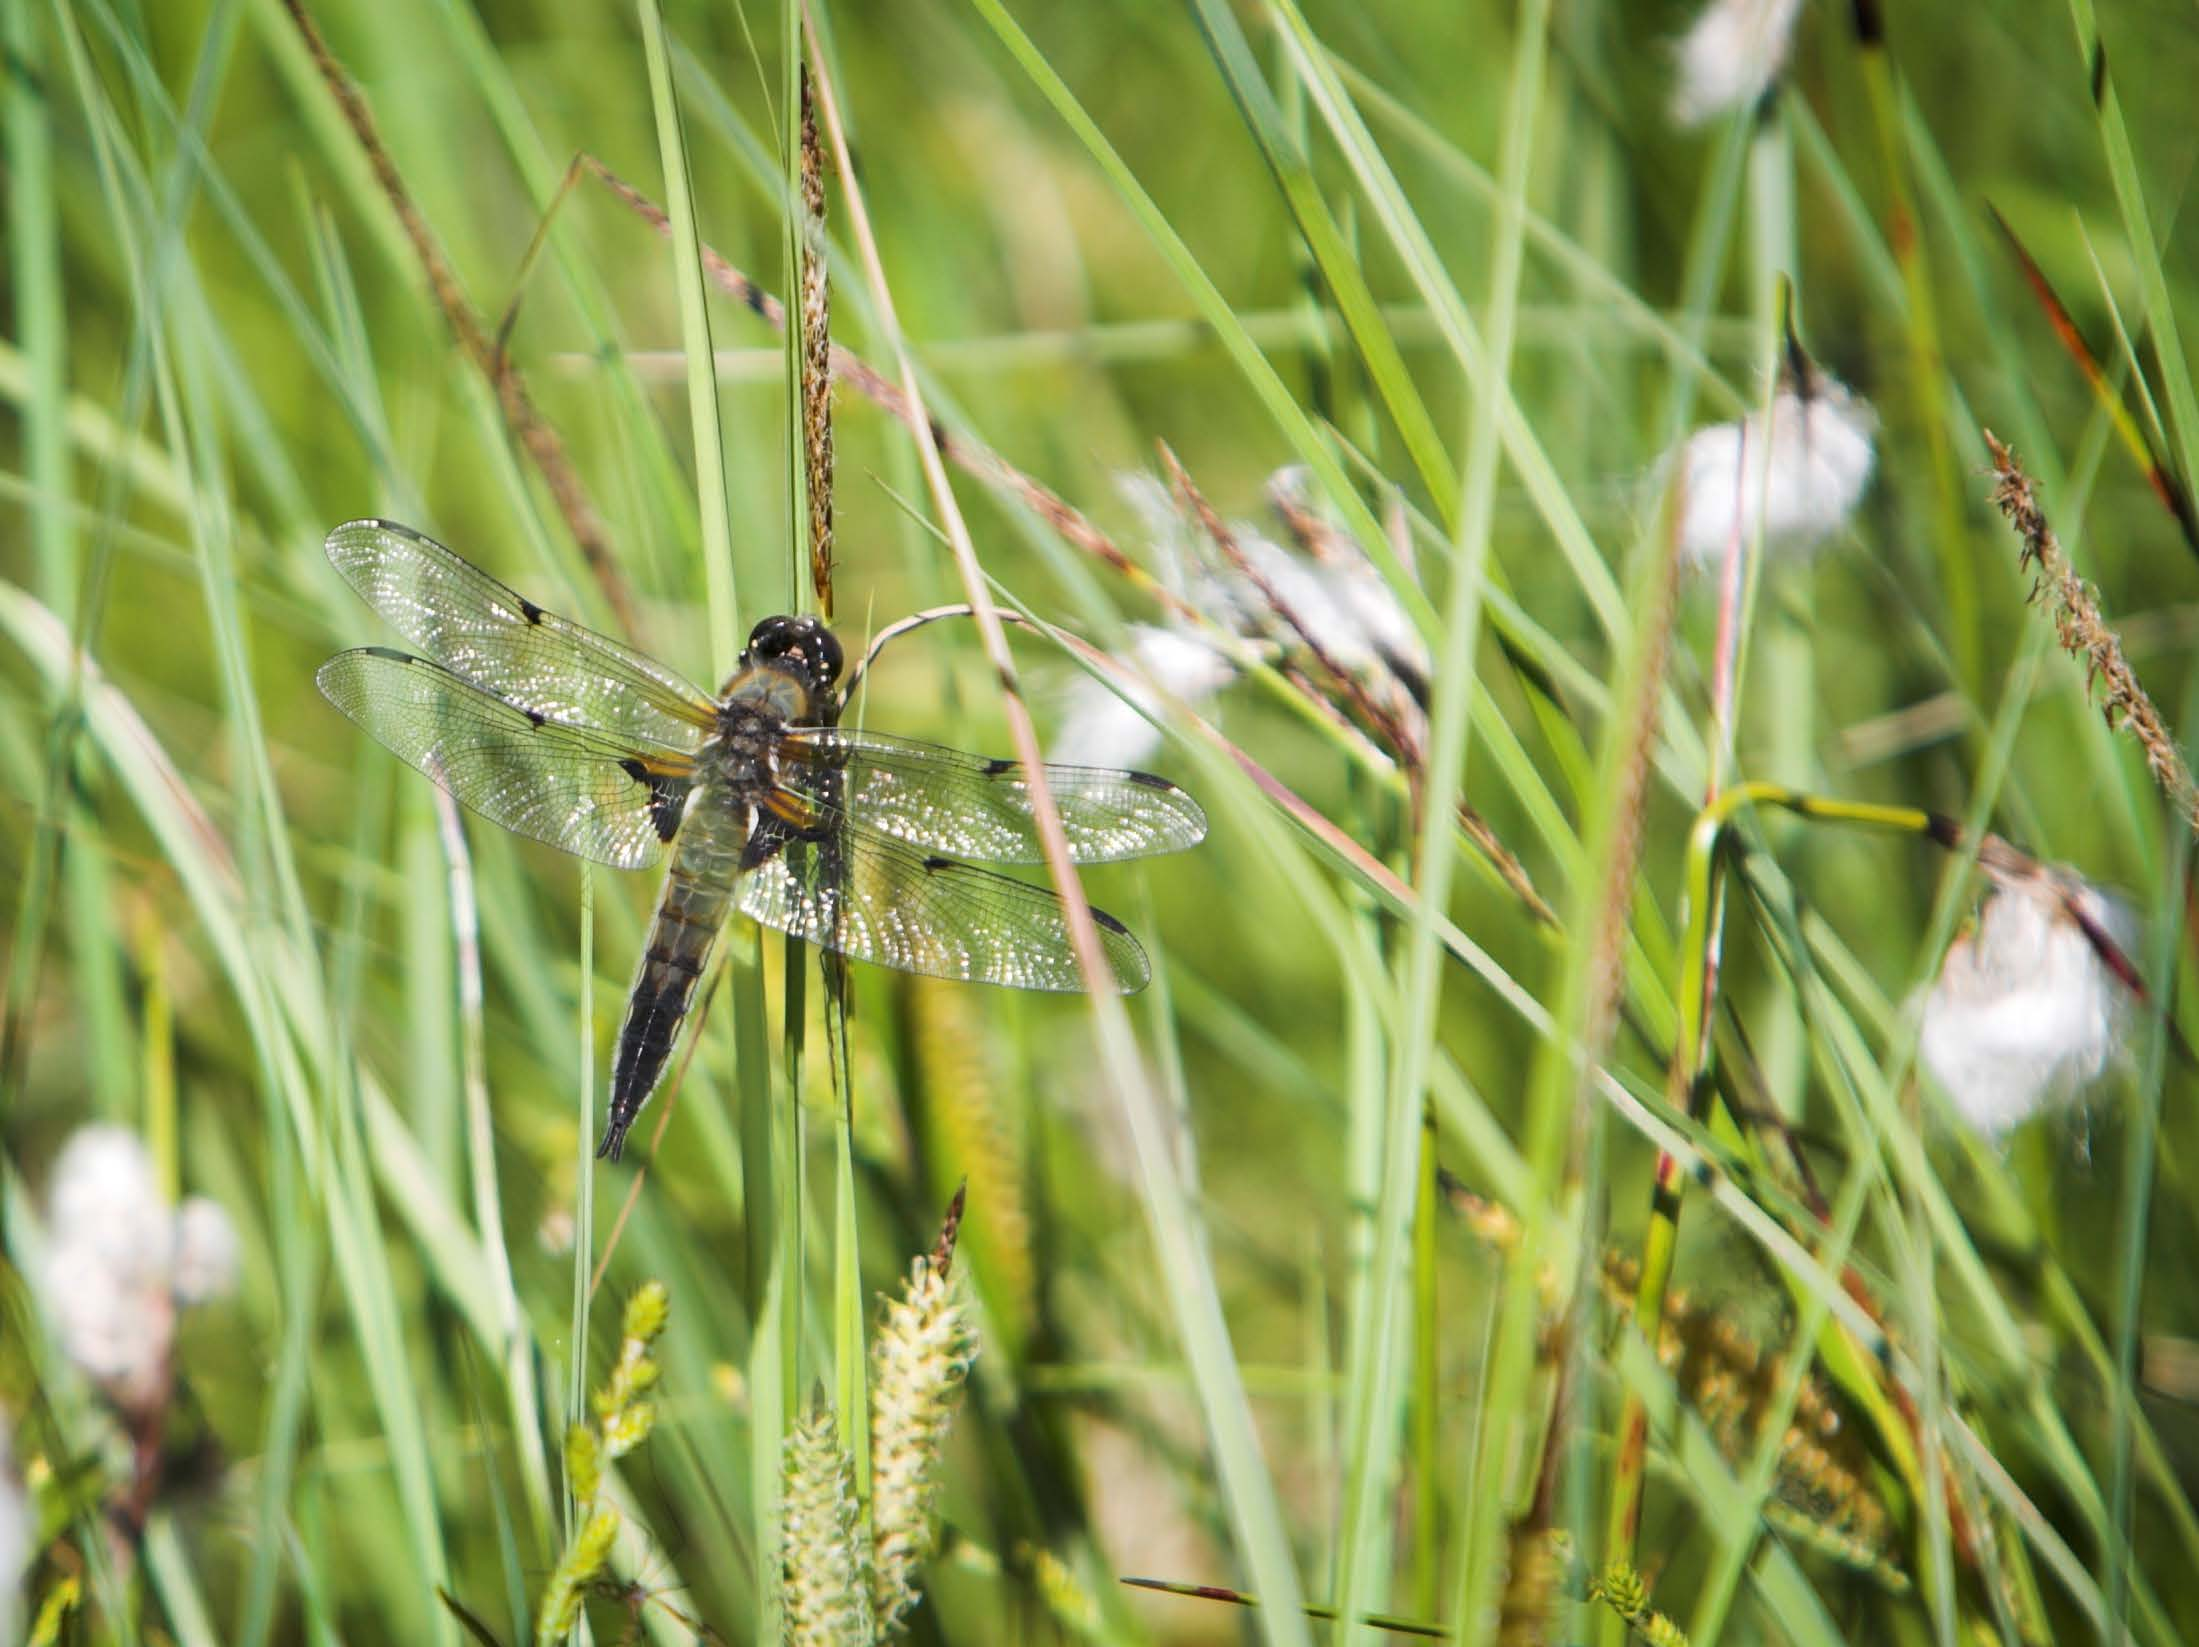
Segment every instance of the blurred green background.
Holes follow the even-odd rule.
[[[66,1136],[94,1116],[145,1130],[180,1186],[216,1196],[243,1235],[235,1298],[192,1313],[145,1594],[123,1577],[71,1639],[457,1640],[438,1581],[507,1635],[555,1556],[508,1397],[532,1367],[552,1454],[569,1377],[580,1107],[600,1077],[654,888],[468,823],[482,937],[491,1159],[469,1154],[463,1031],[443,849],[428,788],[360,737],[309,686],[331,651],[391,638],[319,549],[336,522],[381,513],[430,531],[555,611],[613,621],[548,496],[454,343],[412,248],[277,0],[143,6],[12,0],[7,17],[7,256],[0,264],[0,887],[13,1065],[2,1112],[11,1271],[0,1400],[45,1510],[34,1595],[83,1563],[113,1459],[97,1404],[60,1363],[29,1282],[40,1189]],[[2151,282],[2195,319],[2181,210],[2199,68],[2188,8],[2118,4],[2098,19],[2118,101],[2102,119],[2085,7],[1902,7],[1868,49],[1853,16],[1804,12],[1784,90],[1694,131],[1669,118],[1686,7],[1555,7],[1533,116],[1515,127],[1513,8],[1470,5],[1017,5],[1014,20],[1377,509],[1420,521],[1437,610],[1451,584],[1448,523],[1340,326],[1225,67],[1261,75],[1385,322],[1455,476],[1488,392],[1446,341],[1445,301],[1485,323],[1500,229],[1492,174],[1521,143],[1530,222],[1510,385],[1544,478],[1499,470],[1486,553],[1574,690],[1572,744],[1485,632],[1462,659],[1548,789],[1539,806],[1491,755],[1481,722],[1465,793],[1567,913],[1582,842],[1610,797],[1584,760],[1603,737],[1624,634],[1611,632],[1552,527],[1553,489],[1608,570],[1606,597],[1652,552],[1659,455],[1692,423],[1738,416],[1764,395],[1784,273],[1803,338],[1880,416],[1880,471],[1852,529],[1807,563],[1771,567],[1757,607],[1733,773],[1980,820],[2122,892],[2180,956],[2182,833],[2028,611],[2015,542],[1988,504],[1982,425],[2012,441],[2171,725],[2187,725],[2199,560],[2113,437],[1992,223],[2006,216],[2123,394],[2168,395]],[[920,1640],[1228,1640],[1280,1625],[1208,1604],[1125,1599],[1125,1572],[1249,1586],[1241,1484],[1218,1478],[1212,1369],[1187,1350],[1142,1164],[1075,1002],[913,985],[857,969],[851,1200],[839,1202],[822,1041],[806,1064],[804,1387],[836,1362],[831,1300],[886,1289],[964,1177],[983,1344]],[[1154,763],[1207,801],[1199,850],[1089,886],[1149,942],[1161,986],[1132,1007],[1305,1595],[1452,1618],[1501,1263],[1447,1216],[1433,1276],[1435,1431],[1400,1488],[1396,1524],[1346,1512],[1410,923],[1286,826],[1242,774],[1195,737]],[[2188,1397],[2101,1380],[2050,1300],[2072,1292],[2111,1341],[2137,1253],[2134,1343],[2161,1356],[2197,1335],[2188,1069],[2114,1079],[2084,1119],[2037,1122],[2004,1152],[1962,1141],[1933,1106],[1884,1156],[1834,1121],[1859,1049],[1906,1070],[1899,1009],[1972,897],[1922,843],[1767,820],[1756,860],[1854,970],[1804,1010],[1757,908],[1729,908],[1727,983],[1768,1085],[1833,1182],[1877,1170],[1856,1251],[1995,1458],[2090,1571],[2120,1548],[2115,1415],[2125,1395],[2188,1483],[2199,1446]],[[879,251],[932,407],[1152,563],[1117,479],[1167,445],[1231,517],[1260,515],[1276,469],[1306,458],[1102,161],[1005,43],[1001,13],[944,4],[836,5],[819,13]],[[781,946],[738,936],[747,1010],[720,998],[605,1283],[672,1293],[662,1427],[629,1471],[650,1583],[729,1640],[755,1639],[770,1574],[753,1413],[758,1234],[745,1213],[739,1067],[780,1078]],[[326,1],[312,15],[356,80],[407,191],[492,326],[520,294],[530,238],[583,149],[660,201],[667,194],[641,26],[628,7]],[[559,209],[510,341],[602,518],[653,655],[713,679],[674,249],[585,179]],[[774,11],[670,5],[666,17],[700,236],[783,293],[784,20]],[[906,432],[860,396],[839,395],[839,626],[858,634],[960,593]],[[778,334],[712,299],[741,629],[792,604],[789,398]],[[1669,959],[1699,801],[1715,598],[1684,590],[1636,883],[1646,971]],[[1538,1038],[1463,966],[1445,972],[1431,1043],[1462,1074],[1431,1135],[1436,1157],[1485,1193],[1491,1136],[1521,1137]],[[966,475],[956,478],[985,570],[1021,605],[1106,647],[1154,607],[1135,588]],[[1285,701],[1242,682],[1208,708],[1231,740],[1360,841],[1405,868],[1396,792]],[[973,638],[944,624],[901,642],[875,681],[866,721],[1005,753],[999,694]],[[1930,1612],[1815,1567],[1809,1615],[1756,1570],[1727,1625],[1730,1640],[1934,1639]],[[1709,1207],[1684,1223],[1679,1282],[1771,1342],[1793,1327],[1778,1260]],[[1450,914],[1528,995],[1555,1008],[1568,946],[1461,859]],[[2199,1631],[2187,1506],[2136,1489],[2141,1637]],[[1684,1470],[1653,1467],[1646,1562],[1678,1618],[1716,1547]],[[35,600],[140,718],[185,792],[163,828],[156,759],[55,708],[69,698]],[[1637,1243],[1651,1150],[1598,1122],[1589,1239]],[[891,371],[835,193],[835,338]],[[1383,162],[1448,287],[1433,301],[1358,164]],[[1340,141],[1286,44],[1315,40],[1370,134]],[[1042,736],[1078,670],[1059,646],[1016,640]],[[2158,1184],[2140,1196],[2131,1106],[2162,1103]],[[1613,1053],[1653,1103],[1660,1059],[1639,1037]],[[2075,1638],[2086,1608],[2049,1582],[2046,1613]],[[599,1247],[631,1171],[599,1173]],[[692,1639],[663,1605],[643,1610],[656,1639]]]

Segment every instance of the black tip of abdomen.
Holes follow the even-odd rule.
[[[669,986],[638,982],[614,1054],[608,1121],[596,1158],[615,1161],[620,1158],[625,1136],[650,1098],[666,1066],[685,1007],[690,979],[684,976]]]

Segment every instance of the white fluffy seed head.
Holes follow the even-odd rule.
[[[173,1222],[150,1154],[136,1134],[117,1125],[95,1124],[77,1129],[55,1163],[49,1187],[49,1241],[55,1247],[63,1246],[129,1278],[165,1276],[173,1256]]]
[[[201,1304],[231,1293],[236,1287],[240,1265],[240,1242],[227,1212],[217,1203],[205,1197],[188,1197],[176,1213],[175,1260],[171,1287],[178,1302],[185,1305]]]
[[[1691,127],[1761,99],[1785,64],[1801,9],[1801,0],[1711,0],[1675,48],[1677,78],[1672,105],[1674,119]]]
[[[1718,564],[1736,542],[1745,547],[1761,523],[1766,553],[1799,554],[1814,548],[1846,525],[1867,489],[1875,459],[1875,416],[1868,404],[1832,379],[1820,377],[1807,393],[1783,387],[1771,402],[1767,444],[1764,413],[1698,430],[1685,441],[1666,468],[1671,483],[1677,486],[1676,527],[1682,558],[1698,565]]]
[[[48,1242],[38,1280],[46,1307],[67,1357],[126,1411],[142,1412],[164,1400],[178,1308],[215,1298],[235,1287],[239,1250],[237,1236],[226,1214],[213,1202],[196,1197],[178,1211],[165,1200],[151,1156],[137,1135],[119,1126],[99,1124],[78,1129],[55,1163],[48,1190]]]
[[[2126,910],[2072,875],[2051,871],[2003,880],[1986,902],[1973,929],[1955,940],[1923,1005],[1920,1057],[1968,1125],[1996,1138],[2050,1105],[2067,1099],[2098,1077],[2122,1049],[2127,1012],[2125,992],[2070,909],[2072,902],[2127,952],[2133,924]]]
[[[1135,687],[1093,675],[1080,675],[1067,690],[1062,724],[1050,758],[1072,764],[1135,768],[1150,758],[1161,742],[1158,721],[1166,717],[1165,695],[1196,708],[1235,678],[1234,665],[1202,638],[1185,630],[1133,624],[1129,648],[1117,657],[1151,685]]]
[[[1190,528],[1168,486],[1149,470],[1119,471],[1114,478],[1117,492],[1137,518],[1140,532],[1149,547],[1155,572],[1163,586],[1178,599],[1188,598],[1191,573],[1198,559],[1192,548]]]

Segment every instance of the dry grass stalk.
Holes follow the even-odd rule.
[[[801,187],[803,206],[800,270],[801,399],[812,581],[821,614],[828,622],[833,616],[833,542],[834,444],[831,407],[831,354],[828,269],[825,254],[825,207],[822,152],[818,138],[809,70],[805,63],[801,73]]]
[[[385,147],[365,97],[331,51],[300,0],[284,0],[289,15],[359,145],[420,264],[437,305],[466,356],[491,384],[508,428],[535,465],[621,628],[629,634],[637,633],[633,604],[610,548],[605,526],[557,434],[536,408],[519,373],[487,332]]]
[[[2018,568],[2035,573],[2030,599],[2036,605],[2043,594],[2051,599],[2058,641],[2064,650],[2085,663],[2087,692],[2097,690],[2108,726],[2126,731],[2138,741],[2158,786],[2193,829],[2199,830],[2199,788],[2153,703],[2124,657],[2120,639],[2100,614],[2096,593],[2074,572],[2036,498],[2034,483],[2007,448],[1988,430],[1983,433],[1995,466],[1994,502],[2023,540]]]

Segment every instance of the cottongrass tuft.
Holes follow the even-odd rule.
[[[783,1640],[791,1647],[870,1647],[875,1638],[869,1555],[855,1488],[852,1460],[840,1440],[833,1410],[820,1391],[785,1442],[782,1565]]]
[[[1677,81],[1672,104],[1673,118],[1683,125],[1694,126],[1762,98],[1784,66],[1801,10],[1801,0],[1711,0],[1675,49]]]
[[[237,1285],[241,1260],[240,1242],[232,1222],[219,1204],[205,1197],[189,1197],[180,1204],[176,1215],[173,1290],[178,1303],[195,1306],[230,1294]]]
[[[1207,641],[1187,629],[1138,624],[1129,626],[1129,645],[1115,656],[1141,684],[1130,685],[1088,674],[1080,675],[1065,692],[1063,721],[1049,756],[1060,763],[1135,768],[1150,759],[1161,743],[1160,721],[1164,720],[1170,697],[1195,710],[1235,679],[1236,667]]]
[[[207,1302],[234,1289],[239,1242],[227,1215],[216,1203],[197,1197],[175,1210],[165,1200],[151,1155],[136,1134],[121,1126],[94,1123],[76,1131],[54,1166],[49,1189],[49,1240],[39,1284],[65,1353],[124,1413],[144,1418],[164,1405],[171,1380],[170,1362],[179,1308]]]
[[[876,1615],[882,1633],[893,1633],[917,1602],[916,1572],[935,1546],[937,1534],[931,1511],[944,1441],[975,1349],[974,1334],[950,1283],[943,1254],[916,1259],[901,1299],[888,1301],[886,1318],[875,1340],[872,1361],[872,1526],[874,1538]]]
[[[1799,383],[1782,384],[1770,404],[1768,453],[1764,442],[1765,412],[1752,412],[1744,421],[1701,428],[1684,442],[1666,470],[1680,490],[1676,515],[1682,558],[1699,566],[1719,563],[1736,542],[1744,546],[1761,523],[1766,553],[1800,554],[1812,549],[1846,525],[1867,489],[1875,461],[1875,415],[1867,403],[1813,367]]]
[[[1317,510],[1305,471],[1288,467],[1270,476],[1266,495],[1298,549],[1285,548],[1249,522],[1223,522],[1168,455],[1176,488],[1149,473],[1119,475],[1117,488],[1141,519],[1159,580],[1177,611],[1171,623],[1131,625],[1129,645],[1114,658],[1137,682],[1128,688],[1089,676],[1069,690],[1054,759],[1074,763],[1133,767],[1157,749],[1165,697],[1196,709],[1236,679],[1244,652],[1336,677],[1347,698],[1363,698],[1376,720],[1416,728],[1427,692],[1430,655],[1402,604],[1354,541]]]
[[[1923,1004],[1920,1057],[1965,1121],[1979,1132],[1996,1138],[2097,1078],[2122,1048],[2127,1021],[2127,994],[2096,945],[2099,937],[2128,951],[2132,925],[2128,912],[2069,871],[2041,867],[2000,873],[1973,929],[1955,939]]]

